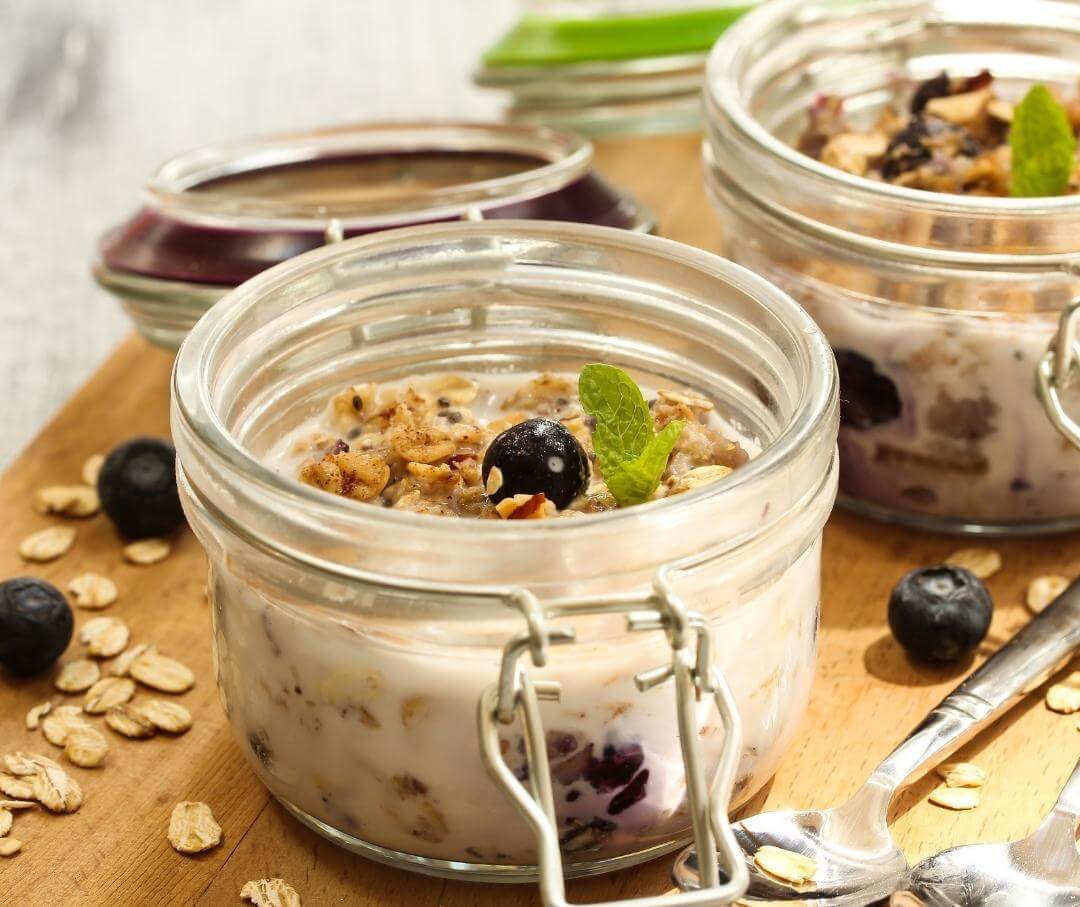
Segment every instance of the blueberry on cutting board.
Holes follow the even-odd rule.
[[[38,672],[53,664],[66,648],[72,636],[74,622],[70,606],[61,592],[49,583],[35,578],[24,577],[11,579],[0,583],[0,665],[15,674],[23,675]]]
[[[169,441],[153,437],[138,437],[120,444],[109,453],[99,473],[98,490],[102,508],[123,535],[132,539],[164,536],[176,529],[184,520],[177,490],[175,468],[175,449]]]
[[[888,611],[888,621],[893,635],[912,656],[925,661],[944,664],[955,661],[972,652],[987,635],[993,611],[992,599],[984,584],[972,573],[966,569],[949,565],[940,565],[915,570],[905,575],[895,586],[890,596]]]
[[[565,508],[588,487],[590,475],[589,459],[580,443],[568,429],[560,423],[535,417],[514,425],[497,436],[488,447],[482,466],[485,487],[497,486],[489,495],[495,503],[518,494],[543,494],[559,509]],[[490,477],[493,469],[499,469],[500,480],[492,483]]]

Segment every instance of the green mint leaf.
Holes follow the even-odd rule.
[[[593,434],[593,446],[604,479],[624,462],[639,457],[654,436],[653,420],[648,404],[633,379],[621,369],[605,364],[589,364],[582,369],[579,379],[579,394],[584,410],[597,421]]]
[[[1075,161],[1077,142],[1064,108],[1044,85],[1034,85],[1015,109],[1009,138],[1012,155],[1012,177],[1011,194],[1015,197],[1047,197],[1060,195],[1067,189]]]
[[[625,461],[610,473],[603,473],[609,490],[620,507],[632,506],[649,500],[656,489],[667,466],[669,457],[685,426],[684,421],[676,420],[668,424],[648,442],[641,454],[632,460]]]

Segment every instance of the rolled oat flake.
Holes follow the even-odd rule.
[[[174,849],[181,853],[190,854],[203,852],[220,844],[222,834],[221,827],[216,821],[209,806],[205,803],[192,801],[182,801],[174,807],[170,817],[168,832],[168,838]]]
[[[770,845],[766,845],[758,849],[754,855],[755,864],[764,872],[783,881],[796,885],[804,884],[813,880],[817,870],[816,862],[805,855]]]
[[[301,903],[300,897],[296,890],[284,880],[279,878],[271,878],[250,881],[245,883],[240,893],[241,898],[248,901],[256,907],[300,907]]]

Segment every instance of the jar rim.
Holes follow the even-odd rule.
[[[322,230],[333,219],[345,230],[372,230],[399,225],[403,218],[452,219],[464,216],[470,210],[516,202],[557,190],[588,174],[593,164],[593,147],[585,137],[552,128],[470,121],[417,121],[350,125],[295,132],[270,134],[199,147],[167,159],[148,179],[144,192],[146,203],[176,220],[207,227],[250,230]],[[537,160],[537,165],[509,175],[427,189],[401,198],[349,202],[339,206],[197,192],[191,190],[219,178],[327,158],[371,154],[439,152],[479,152],[512,154]]]
[[[776,29],[795,23],[802,26],[841,17],[852,10],[832,11],[798,0],[780,0],[757,7],[741,19],[714,46],[707,63],[704,92],[709,121],[729,125],[752,154],[761,154],[781,164],[792,178],[813,185],[824,197],[841,192],[867,205],[889,205],[910,213],[978,218],[1009,216],[1027,218],[1074,216],[1080,211],[1080,195],[1036,198],[1005,198],[932,192],[876,181],[823,164],[777,138],[751,112],[745,102],[742,73],[750,53]],[[929,25],[959,27],[983,24],[1039,26],[1080,36],[1080,20],[1058,0],[1030,0],[1020,13],[1007,11],[992,2],[975,5],[951,0],[887,0],[869,5],[869,11],[905,10],[914,6],[925,10],[923,17],[904,21],[904,36],[913,35]],[[852,248],[891,259],[890,244],[877,238],[845,231],[841,241]],[[941,249],[908,245],[904,256],[937,263],[943,260]],[[1076,258],[1074,251],[1046,253],[1041,258],[1056,269]],[[995,264],[1024,264],[1031,257],[1019,253],[1010,255],[994,254]],[[955,263],[985,262],[986,256],[978,252],[952,253]]]
[[[279,473],[246,449],[225,425],[211,395],[212,379],[208,364],[230,339],[229,328],[235,317],[275,290],[304,282],[343,259],[408,249],[457,237],[561,241],[625,246],[652,256],[673,259],[752,298],[788,329],[805,377],[788,423],[762,451],[720,483],[636,507],[589,515],[584,519],[504,521],[455,519],[453,533],[467,534],[472,541],[534,538],[555,532],[565,539],[626,527],[632,523],[661,525],[675,512],[708,505],[745,487],[767,471],[775,471],[794,461],[814,434],[837,417],[837,381],[834,358],[825,337],[807,313],[787,293],[747,269],[717,255],[664,238],[606,227],[573,223],[508,220],[504,221],[411,226],[356,238],[308,252],[280,264],[245,282],[222,298],[194,327],[177,355],[172,384],[174,421],[222,466],[242,473],[253,485],[278,498],[302,501],[311,516],[359,528],[398,527],[414,531],[447,532],[447,521],[422,514],[365,505],[328,494]]]

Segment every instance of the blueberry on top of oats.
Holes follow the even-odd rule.
[[[10,579],[0,584],[0,664],[15,674],[26,675],[42,670],[52,664],[66,648],[71,639],[74,623],[71,609],[62,593],[52,585],[40,579],[26,577]]]
[[[561,511],[588,488],[590,477],[589,459],[582,445],[563,424],[546,419],[532,418],[514,425],[499,434],[489,445],[483,461],[482,473],[488,495],[496,504],[506,498],[521,494],[533,495],[542,493]]]
[[[175,449],[168,440],[152,437],[137,437],[118,445],[107,456],[98,475],[98,491],[103,509],[124,536],[135,539],[165,536],[175,530],[184,520],[177,490],[175,468]]]

